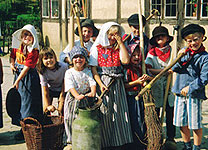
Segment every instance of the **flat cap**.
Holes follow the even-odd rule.
[[[204,36],[205,32],[205,29],[199,25],[197,24],[190,24],[188,25],[181,30],[181,35],[183,39],[190,34],[195,34],[193,33],[199,32],[203,34]]]

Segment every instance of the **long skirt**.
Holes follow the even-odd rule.
[[[135,96],[137,95],[128,95],[127,93],[128,105],[129,110],[131,125],[133,138],[134,142],[133,141],[132,148],[134,149],[138,149],[139,146],[141,150],[146,148],[147,141],[146,138],[146,126],[144,118],[144,103],[142,98],[138,99],[140,100],[135,100]]]
[[[70,93],[71,92],[68,92],[65,98],[64,107],[64,121],[66,137],[67,139],[66,138],[66,143],[72,143],[72,125],[73,121],[77,118],[78,112],[78,108],[80,107],[84,108],[87,105],[85,101],[83,100],[80,101],[74,98]]]
[[[102,142],[102,148],[108,147],[121,146],[125,144],[133,142],[131,130],[131,126],[129,116],[127,101],[124,85],[122,78],[118,78],[114,79],[116,80],[110,88],[108,93],[102,98],[103,102],[100,108],[101,129],[102,139],[101,144]],[[102,74],[101,78],[102,82],[107,86],[110,82],[111,81],[111,77]],[[98,85],[98,88],[97,88],[100,93]]]
[[[42,98],[40,81],[39,76],[36,70],[37,69],[32,69],[30,68],[26,75],[23,77],[19,83],[18,93],[19,91],[21,98],[21,108],[19,113],[13,118],[12,119],[12,124],[20,126],[20,120],[25,118],[28,117],[32,117],[40,121],[41,122],[43,115]],[[22,69],[23,68],[22,65],[19,65],[18,68],[18,72],[15,73],[15,78],[14,82],[16,80]]]

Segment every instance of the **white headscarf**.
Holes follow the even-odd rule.
[[[120,27],[121,33],[121,37],[123,36],[125,32],[123,28],[124,27],[121,27],[118,23],[114,22],[108,22],[104,24],[103,24],[100,31],[99,32],[99,33],[93,45],[93,46],[96,45],[100,44],[105,47],[108,46],[110,46],[110,41],[109,43],[107,32],[110,28],[111,26],[116,25]]]
[[[39,51],[39,44],[36,31],[34,27],[35,26],[33,26],[29,24],[27,25],[26,25],[22,28],[16,31],[12,34],[12,48],[19,48],[22,42],[21,38],[21,34],[23,30],[26,30],[30,32],[33,36],[34,40],[32,45],[27,46],[27,50],[30,52],[35,48],[37,48]]]
[[[99,32],[99,33],[90,51],[90,56],[89,65],[96,66],[97,64],[97,60],[98,54],[97,49],[97,45],[99,45],[99,44],[103,46],[104,47],[110,46],[110,42],[109,41],[107,32],[110,28],[111,26],[116,25],[120,27],[121,34],[121,38],[123,36],[125,32],[122,26],[121,27],[118,23],[114,22],[108,22],[104,24],[103,24],[100,31]]]

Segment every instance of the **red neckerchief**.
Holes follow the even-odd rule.
[[[158,58],[164,62],[166,62],[170,56],[170,47],[171,49],[170,45],[168,45],[162,48],[154,47],[149,50],[149,53],[154,56],[158,56]]]
[[[191,49],[192,48],[187,48],[186,51],[186,53],[189,53],[189,57],[186,62],[183,62],[182,64],[183,66],[187,64],[193,57],[195,54],[205,51],[205,47],[203,45],[197,50],[196,51]]]
[[[139,78],[138,74],[138,72],[140,76],[142,74],[142,70],[141,65],[137,66],[138,67],[131,65],[133,64],[128,64],[130,65],[126,66],[127,72],[127,82],[129,82],[137,80]],[[133,87],[127,89],[127,91],[139,91],[141,89],[141,85],[137,85]]]

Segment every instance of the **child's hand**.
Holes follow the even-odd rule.
[[[184,48],[180,50],[179,49],[178,55],[182,53],[186,53],[186,49]]]
[[[19,87],[19,81],[16,80],[14,84],[13,83],[13,88],[14,88],[18,89]]]
[[[91,92],[84,95],[90,97],[95,97],[95,93]]]
[[[117,42],[119,46],[122,42],[121,36],[120,36],[117,34],[114,35],[114,36],[117,41]]]
[[[108,89],[103,83],[100,87],[101,92],[104,92],[105,90],[109,90]]]
[[[79,95],[74,98],[78,100],[81,100],[86,97],[82,94]]]
[[[170,68],[168,71],[168,74],[172,74],[173,72],[172,68],[171,70]]]
[[[142,77],[141,77],[144,82],[148,80],[151,80],[153,78],[146,74],[143,74]]]
[[[11,67],[12,72],[16,72],[17,70],[15,66],[13,65],[15,64],[10,64],[10,69]]]
[[[140,85],[144,83],[144,81],[142,77],[140,77],[136,80],[137,84],[141,84]]]
[[[51,105],[50,105],[46,108],[46,112],[48,109],[48,111],[53,112],[56,110],[55,106]]]
[[[184,87],[181,91],[181,95],[186,96],[187,96],[189,90],[189,86]]]

